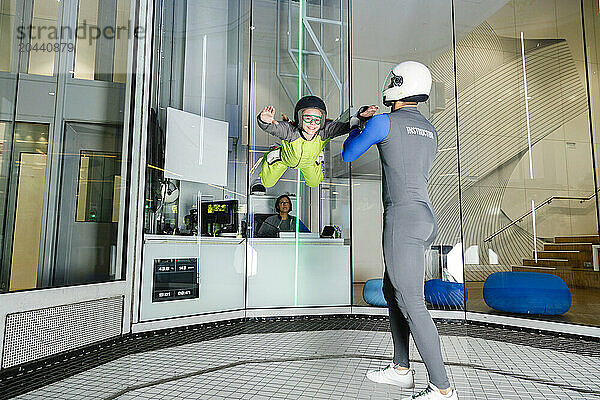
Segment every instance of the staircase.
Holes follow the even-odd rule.
[[[554,274],[562,278],[569,287],[592,288],[600,288],[600,271],[594,271],[593,260],[592,245],[600,245],[600,236],[596,235],[584,235],[582,236],[571,236],[567,237],[561,236],[555,237],[554,243],[545,243],[542,251],[537,251],[537,262],[535,259],[535,254],[533,259],[523,259],[523,266],[512,266],[512,271],[529,272],[538,272]]]

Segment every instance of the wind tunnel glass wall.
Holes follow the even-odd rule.
[[[463,309],[478,313],[531,318],[598,326],[598,260],[597,155],[595,133],[598,98],[597,34],[598,4],[592,1],[513,1],[456,1],[441,9],[438,2],[419,2],[418,6],[393,2],[353,2],[353,99],[355,105],[381,101],[381,79],[395,63],[410,59],[423,62],[430,68],[434,80],[430,98],[421,110],[439,132],[438,154],[429,180],[429,192],[439,224],[439,235],[425,258],[425,281],[440,277],[445,283],[459,283],[458,296],[429,293],[426,284],[424,294],[430,308]],[[378,154],[373,149],[352,164],[354,247],[354,305],[366,305],[361,290],[365,282],[383,276],[380,238],[381,226],[372,223],[381,220],[381,181]],[[363,32],[372,20],[400,27],[397,44],[387,35],[377,38]],[[397,15],[410,15],[412,19],[397,25]]]
[[[461,219],[459,203],[458,156],[457,141],[453,34],[451,2],[426,1],[406,2],[354,0],[352,7],[352,92],[354,105],[377,104],[382,112],[391,111],[382,104],[382,86],[391,69],[400,62],[414,60],[427,65],[431,71],[433,82],[429,100],[419,104],[418,109],[436,128],[438,135],[438,153],[430,174],[428,190],[438,223],[438,234],[430,249],[426,249],[424,265],[426,281],[440,280],[460,286],[464,283],[463,272],[461,234]],[[353,303],[356,307],[382,304],[370,298],[363,288],[381,281],[384,275],[384,265],[382,243],[383,217],[381,178],[382,174],[378,150],[374,146],[352,164]],[[430,308],[453,310],[464,310],[462,290],[431,290],[427,287],[424,293]],[[372,29],[373,21],[382,26],[394,26],[396,34],[390,35],[386,29]],[[400,261],[396,268],[403,267]]]
[[[466,286],[469,294],[468,307],[470,311],[598,326],[599,272],[593,261],[593,250],[598,241],[598,229],[589,104],[598,101],[595,92],[589,98],[588,85],[591,76],[587,61],[582,22],[588,20],[592,27],[598,17],[598,3],[559,0],[543,2],[500,1],[474,7],[472,2],[456,1],[457,70],[460,156]],[[587,37],[587,49],[595,49],[595,41]]]
[[[247,208],[247,145],[245,141],[247,125],[242,108],[245,94],[243,83],[247,81],[249,14],[249,2],[240,0],[178,1],[170,2],[155,1],[151,104],[148,138],[145,199],[144,250],[141,313],[141,320],[244,308],[244,304]],[[170,302],[182,299],[191,300],[184,302]]]
[[[349,103],[347,69],[347,36],[348,2],[339,0],[297,1],[258,0],[253,2],[253,18],[250,93],[249,175],[250,189],[248,217],[248,255],[247,308],[341,305],[350,305],[350,214],[348,166],[339,157],[345,135],[330,140],[319,134],[310,140],[300,136],[294,109],[298,99],[309,94],[320,97],[326,103],[328,124],[344,125],[339,121],[347,121]],[[274,106],[278,129],[287,129],[288,137],[276,132],[269,134],[258,125],[256,117],[267,106]],[[311,110],[310,114],[325,117],[319,110]]]
[[[80,9],[80,2],[73,0],[55,1],[28,0],[16,2],[3,1],[0,9],[2,38],[12,38],[1,47],[2,61],[7,64],[0,68],[1,91],[0,118],[1,148],[0,213],[2,217],[0,287],[3,292],[111,281],[124,278],[122,236],[128,234],[124,228],[124,204],[127,198],[129,158],[127,144],[130,139],[128,126],[123,119],[126,114],[126,85],[130,76],[122,69],[120,83],[92,86],[71,78],[75,67],[74,51],[77,39],[77,14],[71,11]],[[128,4],[120,9],[121,16],[135,24],[135,4]],[[126,49],[133,48],[133,37],[123,37],[120,46]],[[96,56],[113,60],[113,52],[103,48]]]

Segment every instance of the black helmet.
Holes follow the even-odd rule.
[[[295,122],[298,127],[302,130],[302,120],[301,115],[302,111],[306,109],[313,108],[317,109],[321,111],[323,115],[321,120],[320,129],[322,129],[324,125],[327,114],[326,106],[323,100],[316,96],[310,95],[301,98],[296,104],[294,112]]]

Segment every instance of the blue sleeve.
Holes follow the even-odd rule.
[[[300,219],[299,221],[299,231],[302,232],[310,232],[310,231]]]
[[[362,132],[358,129],[351,131],[348,138],[344,141],[342,156],[345,162],[350,162],[355,161],[373,145],[382,141],[388,136],[390,129],[390,120],[388,114],[381,114],[370,118]]]

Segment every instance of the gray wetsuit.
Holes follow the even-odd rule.
[[[438,331],[424,303],[424,274],[425,250],[431,245],[437,234],[437,224],[427,189],[429,173],[437,152],[437,132],[430,122],[414,107],[405,107],[387,114],[376,115],[369,121],[362,132],[353,131],[344,144],[343,157],[345,161],[354,161],[374,144],[378,146],[383,172],[382,184],[384,211],[383,246],[385,267],[383,291],[389,308],[390,324],[394,346],[394,363],[409,368],[409,337],[411,333],[428,371],[430,381],[437,387],[443,389],[450,387],[442,357]]]

